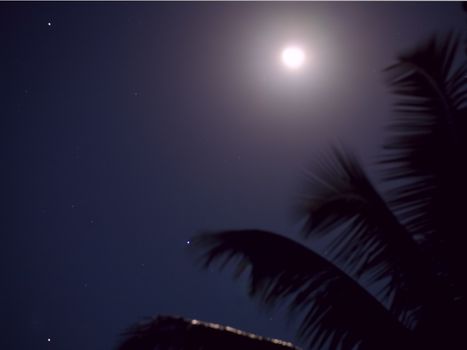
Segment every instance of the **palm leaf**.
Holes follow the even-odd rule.
[[[462,248],[463,237],[461,233],[465,231],[463,208],[457,204],[463,202],[467,194],[466,172],[463,159],[467,153],[467,125],[466,120],[467,86],[465,82],[467,74],[467,67],[464,61],[458,61],[459,37],[451,33],[444,37],[433,37],[414,49],[401,54],[395,64],[387,68],[386,72],[391,89],[399,98],[396,108],[399,114],[389,127],[391,136],[385,145],[385,153],[381,161],[384,166],[384,175],[387,180],[394,180],[394,189],[388,193],[390,204],[403,224],[412,235],[420,237],[424,247],[434,258],[433,270],[436,275],[450,275],[446,283],[461,286],[466,291],[465,278],[455,278],[463,276],[460,266],[464,266],[467,261]]]
[[[330,343],[332,348],[351,349],[358,345],[360,349],[391,348],[397,343],[407,341],[407,332],[380,303],[353,280],[335,266],[322,257],[305,247],[285,237],[273,233],[255,230],[227,231],[215,234],[206,234],[196,237],[193,241],[196,246],[204,251],[201,258],[206,268],[216,262],[224,266],[230,262],[235,264],[237,277],[249,270],[249,289],[250,295],[257,298],[266,305],[272,307],[282,303],[287,304],[291,315],[301,314],[303,318],[300,323],[298,335],[311,347],[318,349]]]
[[[298,210],[306,219],[303,231],[305,237],[311,236],[324,239],[327,243],[326,256],[357,278],[362,278],[369,284],[384,281],[381,297],[391,304],[391,310],[407,324],[411,322],[410,313],[419,307],[419,296],[409,297],[409,284],[420,284],[421,271],[425,268],[423,258],[413,238],[401,224],[375,188],[356,158],[341,148],[335,148],[320,157],[307,177],[304,199],[299,203]]]
[[[204,322],[197,320],[192,320],[171,316],[158,316],[158,317],[146,320],[131,327],[123,334],[124,338],[116,350],[217,350],[221,349],[232,350],[244,349],[249,350],[300,350],[290,343],[276,339],[266,338],[230,327],[217,324]]]
[[[405,184],[399,186],[393,191],[391,204],[401,213],[407,226],[412,232],[426,237],[440,230],[441,221],[445,225],[446,204],[440,205],[442,199],[440,186],[452,187],[453,176],[459,168],[459,156],[465,153],[465,129],[458,126],[465,125],[465,115],[462,111],[467,101],[467,87],[465,83],[467,68],[465,64],[454,64],[459,44],[459,38],[450,34],[442,39],[433,37],[418,47],[399,56],[397,63],[387,68],[386,72],[391,89],[400,99],[396,106],[399,115],[392,123],[389,128],[392,135],[385,146],[386,152],[382,160],[385,165],[385,177],[390,180],[405,180]]]

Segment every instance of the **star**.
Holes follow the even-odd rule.
[[[50,342],[51,342],[51,338],[47,338],[47,341]]]
[[[46,24],[50,27],[52,24],[53,23],[49,22]]]
[[[190,245],[191,243],[190,239],[189,241],[188,239],[186,242],[187,245]]]

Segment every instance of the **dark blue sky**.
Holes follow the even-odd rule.
[[[464,30],[465,17],[458,3],[364,3],[1,3],[0,8],[0,59],[2,206],[0,253],[1,259],[1,327],[0,348],[13,350],[34,349],[106,349],[115,345],[122,330],[142,317],[159,314],[176,314],[226,324],[261,334],[293,340],[293,327],[288,330],[282,316],[264,314],[247,298],[243,284],[232,282],[226,273],[202,271],[194,266],[186,240],[200,230],[263,228],[296,237],[297,229],[288,215],[301,181],[301,170],[308,164],[317,148],[340,138],[354,147],[365,160],[375,153],[383,135],[382,127],[391,111],[391,100],[379,73],[394,60],[396,53],[437,31]],[[288,40],[301,40],[313,54],[313,63],[298,76],[290,77],[276,61],[275,55]]]

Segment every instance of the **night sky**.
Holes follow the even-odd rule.
[[[450,29],[464,30],[465,16],[459,3],[393,3],[0,3],[1,188],[1,257],[0,348],[14,350],[41,349],[109,349],[116,345],[120,331],[144,317],[159,314],[173,314],[226,324],[260,334],[294,341],[293,327],[287,328],[282,314],[264,313],[247,296],[244,284],[232,281],[229,274],[197,268],[187,240],[202,230],[262,228],[297,238],[298,226],[291,218],[291,207],[300,187],[302,175],[317,150],[340,140],[353,147],[365,162],[370,162],[383,138],[383,128],[391,112],[391,100],[380,71],[393,62],[397,53],[435,32],[445,33]],[[300,72],[288,72],[278,59],[281,48],[290,41],[297,41],[305,46],[309,60]]]

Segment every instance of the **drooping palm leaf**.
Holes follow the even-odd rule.
[[[158,317],[146,320],[133,326],[123,333],[124,338],[116,350],[217,350],[221,349],[232,350],[244,349],[247,350],[300,350],[291,343],[276,339],[266,338],[230,327],[217,324],[171,316],[158,316]]]
[[[356,158],[341,148],[335,148],[318,158],[307,177],[305,195],[299,206],[298,210],[306,219],[303,232],[305,236],[323,237],[329,242],[326,256],[330,258],[358,278],[365,274],[365,279],[370,283],[385,281],[386,285],[383,291],[383,299],[391,303],[391,310],[410,324],[409,313],[419,307],[420,297],[409,298],[409,284],[420,284],[421,271],[425,269],[424,260],[413,238],[401,224],[375,188]]]
[[[395,245],[399,251],[413,253],[414,241],[410,235],[399,222],[378,192],[365,172],[356,157],[340,148],[334,148],[328,152],[321,155],[314,164],[312,171],[307,174],[305,194],[298,207],[299,212],[306,218],[303,233],[305,237],[313,236],[318,237],[338,234],[329,247],[328,251],[342,262],[359,268],[357,274],[365,272],[364,263],[372,261],[374,265],[383,264],[394,257],[388,256],[378,258],[377,255],[389,249],[391,243]],[[362,262],[362,256],[367,258]]]
[[[459,161],[451,156],[459,151],[459,145],[464,143],[461,136],[463,131],[457,127],[459,119],[463,117],[461,111],[467,101],[467,86],[465,82],[467,71],[465,64],[454,64],[459,44],[458,38],[451,34],[441,39],[432,37],[422,45],[399,56],[397,63],[387,68],[386,72],[391,89],[398,97],[397,109],[399,115],[390,126],[391,136],[385,146],[387,151],[381,163],[389,165],[385,168],[386,178],[393,180],[415,180],[397,188],[393,202],[403,212],[410,229],[425,235],[435,232],[440,227],[435,221],[440,211],[434,210],[437,205],[435,198],[440,186],[453,180],[451,175],[455,175],[452,161]]]
[[[303,318],[299,327],[299,335],[312,349],[320,349],[327,341],[334,345],[330,348],[352,349],[359,344],[359,349],[388,349],[408,340],[408,331],[372,296],[347,275],[325,259],[302,245],[285,237],[273,233],[257,230],[246,230],[242,231],[227,231],[215,234],[200,235],[193,240],[194,245],[204,250],[202,258],[205,268],[216,262],[224,266],[229,263],[234,263],[236,267],[236,276],[249,272],[249,289],[250,295],[257,298],[267,305],[272,307],[282,302],[286,304],[293,315],[301,314]]]
[[[449,275],[448,284],[453,284],[466,290],[465,279],[455,277],[463,275],[460,266],[465,266],[467,260],[462,248],[464,239],[462,233],[465,232],[464,209],[458,204],[464,201],[467,194],[467,185],[464,161],[467,151],[467,117],[466,113],[467,93],[467,67],[464,60],[460,61],[458,56],[459,38],[452,34],[442,37],[433,37],[414,49],[401,54],[395,64],[386,69],[389,85],[398,98],[396,108],[399,114],[393,121],[389,129],[391,136],[385,146],[385,152],[381,162],[384,166],[385,179],[394,180],[395,188],[389,193],[391,206],[396,210],[397,215],[412,234],[423,238],[424,247],[435,259],[434,270],[439,275]]]

